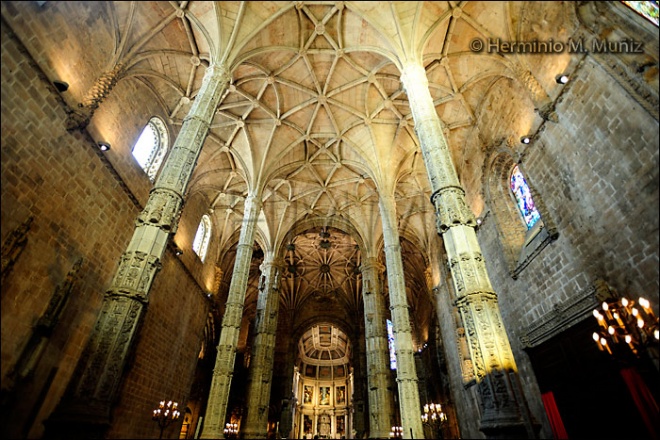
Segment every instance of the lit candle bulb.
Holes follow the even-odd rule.
[[[633,343],[632,342],[632,337],[629,335],[625,335],[625,341],[629,346],[633,353],[637,353],[637,351]]]
[[[613,354],[612,353],[607,343],[607,340],[605,338],[601,338],[600,341],[601,345],[606,349],[609,354]]]
[[[626,299],[625,297],[621,299],[621,304],[624,306],[622,307],[627,307],[629,302],[628,303],[627,297]]]
[[[620,317],[619,313],[615,312],[613,312],[613,316],[614,318],[621,327],[625,327],[624,323],[623,322]]]
[[[593,312],[594,317],[597,319],[599,325],[603,327],[605,330],[607,327],[607,325],[604,319],[604,317],[599,311],[595,309]]]
[[[660,338],[660,331],[659,329],[655,329],[657,330],[654,330],[654,336],[656,340],[659,340]]]
[[[644,298],[640,298],[639,300],[639,304],[643,307],[644,310],[649,316],[652,320],[654,317],[654,315],[652,310],[650,306],[650,302],[648,300]]]

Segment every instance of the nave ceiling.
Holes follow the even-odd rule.
[[[243,215],[243,202],[248,192],[260,192],[263,203],[257,241],[261,250],[274,249],[286,262],[282,303],[296,310],[309,298],[337,297],[332,300],[350,309],[360,307],[359,265],[364,257],[381,257],[382,241],[378,194],[394,193],[410,302],[421,323],[429,321],[430,299],[420,294],[439,281],[426,270],[440,251],[428,180],[407,97],[399,77],[404,64],[423,63],[457,171],[475,215],[481,215],[484,207],[482,184],[488,153],[502,145],[515,150],[518,136],[535,131],[543,121],[533,109],[544,100],[524,87],[519,73],[530,71],[546,98],[558,95],[555,75],[568,65],[568,54],[525,56],[470,51],[472,39],[532,40],[567,39],[576,28],[575,7],[567,2],[237,2],[2,2],[3,14],[12,18],[12,27],[49,78],[69,82],[69,90],[61,95],[70,107],[91,115],[89,131],[113,144],[110,158],[121,165],[130,162],[131,144],[151,113],[138,121],[123,121],[119,104],[113,100],[123,96],[128,105],[142,105],[165,117],[173,139],[188,113],[209,63],[225,63],[231,69],[231,82],[221,100],[188,189],[186,208],[211,215],[214,234],[208,258],[230,274],[234,251]],[[182,225],[175,239],[180,247],[189,249],[197,224]],[[252,279],[247,302],[255,306],[257,277]],[[322,248],[323,234],[329,234],[330,245]],[[119,133],[125,128],[135,129],[131,136]]]

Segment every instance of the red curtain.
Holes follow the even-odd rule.
[[[629,367],[621,370],[620,372],[637,407],[650,434],[652,439],[660,439],[660,411],[658,405],[650,391],[635,368]]]
[[[554,438],[557,440],[565,440],[569,438],[564,426],[561,416],[557,407],[553,392],[550,391],[542,394],[542,400],[545,407],[546,413],[552,429]]]

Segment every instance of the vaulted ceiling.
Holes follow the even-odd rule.
[[[405,63],[416,62],[426,66],[429,88],[444,126],[452,156],[474,214],[481,215],[483,166],[488,148],[534,130],[541,122],[533,107],[556,93],[555,74],[568,64],[568,56],[505,56],[488,50],[474,51],[470,44],[474,39],[503,41],[568,38],[575,28],[575,10],[565,2],[326,2],[216,2],[194,1],[120,2],[2,2],[3,14],[50,79],[65,79],[71,86],[63,97],[71,107],[91,115],[90,130],[106,138],[123,128],[97,115],[120,86],[147,92],[175,135],[188,113],[209,63],[225,63],[232,71],[231,83],[222,98],[188,189],[188,205],[212,214],[214,237],[210,257],[230,273],[230,256],[241,224],[244,199],[249,191],[261,192],[263,204],[257,240],[262,249],[275,249],[287,262],[283,303],[296,309],[309,297],[339,294],[346,307],[356,307],[360,302],[357,266],[365,255],[380,256],[382,243],[378,193],[394,193],[409,291],[427,289],[427,267],[439,248],[428,181],[400,72]],[[130,160],[131,142],[113,143],[118,168]],[[519,79],[530,73],[537,90]],[[192,242],[192,237],[181,237],[180,243]],[[411,303],[419,301],[411,292]]]

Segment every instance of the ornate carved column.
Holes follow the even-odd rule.
[[[355,433],[354,438],[358,439],[363,438],[368,434],[367,418],[369,417],[369,412],[366,404],[368,383],[367,374],[366,356],[364,348],[361,344],[355,344],[351,351],[350,362],[352,370],[352,397],[351,401],[352,405],[351,411],[352,419],[351,423],[352,429]],[[361,326],[356,325],[353,331],[346,335],[353,341],[360,341],[365,337],[364,330]],[[355,313],[354,318],[356,321],[364,317]],[[374,438],[370,434],[368,438]]]
[[[278,359],[281,359],[280,366],[274,369],[277,376],[275,379],[278,383],[277,390],[273,390],[277,395],[281,396],[280,409],[281,407],[280,419],[278,430],[278,435],[282,438],[292,438],[295,424],[294,419],[300,418],[297,412],[298,402],[297,395],[294,391],[295,369],[295,362],[298,348],[297,341],[292,337],[293,331],[293,324],[295,320],[295,310],[289,309],[285,309],[280,312],[278,327],[280,334],[287,335],[283,344],[285,351],[278,353]]]
[[[413,341],[405,287],[405,283],[399,236],[397,226],[396,207],[393,195],[380,193],[379,206],[383,226],[390,306],[396,351],[397,369],[397,382],[399,394],[399,405],[404,438],[424,438],[423,429],[421,421],[421,410],[415,365]]]
[[[145,207],[136,220],[136,228],[127,249],[121,256],[116,273],[105,295],[98,320],[63,399],[49,421],[52,431],[48,435],[61,435],[72,438],[77,430],[86,438],[92,438],[92,432],[102,432],[109,424],[111,408],[121,381],[124,365],[131,350],[148,301],[149,292],[171,234],[176,232],[185,192],[220,98],[229,82],[230,74],[223,65],[207,67],[203,82],[159,177],[155,183]]]
[[[501,437],[510,438],[527,436],[520,408],[514,392],[517,369],[501,317],[496,294],[491,285],[475,231],[476,221],[465,201],[465,193],[460,185],[430,92],[424,68],[416,64],[410,64],[404,67],[401,78],[406,89],[432,190],[431,200],[436,210],[436,223],[438,231],[442,236],[457,297],[457,305],[465,328],[483,411],[480,429],[489,437]]]
[[[258,216],[261,208],[260,195],[250,193],[245,201],[243,220],[238,243],[235,263],[224,314],[213,375],[203,432],[200,438],[209,439],[225,438],[223,433],[230,389],[241,323],[253,249],[254,237]]]
[[[247,417],[243,436],[250,439],[261,438],[266,438],[268,431],[268,410],[270,401],[271,385],[272,380],[279,302],[279,289],[280,277],[284,266],[282,261],[273,260],[272,257],[261,265],[261,275],[257,305],[255,335],[248,381],[247,404]]]
[[[361,268],[363,284],[362,293],[364,304],[364,312],[366,349],[370,422],[369,429],[369,435],[373,438],[388,438],[390,432],[393,406],[392,395],[388,389],[390,372],[389,367],[389,353],[384,312],[385,308],[383,293],[380,288],[380,278],[384,272],[384,267],[374,257],[363,259]]]

